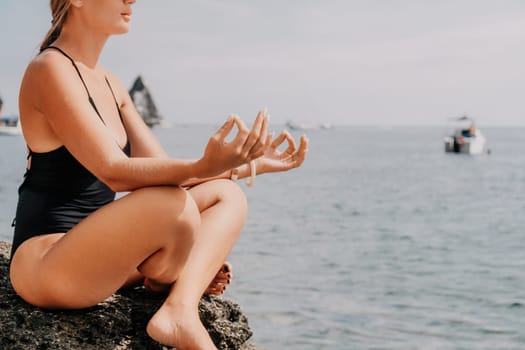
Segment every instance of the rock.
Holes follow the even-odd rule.
[[[139,75],[135,80],[132,86],[129,91],[129,93],[136,108],[136,109],[141,116],[145,123],[151,128],[156,125],[160,124],[162,118],[153,100],[152,95],[149,90],[144,83],[142,77]]]
[[[110,350],[141,349],[153,350],[168,349],[153,340],[144,332],[148,321],[164,300],[159,296],[155,296],[140,287],[120,291],[105,301],[91,308],[79,310],[44,310],[28,304],[18,297],[12,288],[8,276],[10,244],[0,241],[0,349],[8,350],[29,349],[64,350]],[[198,307],[202,321],[219,349],[258,350],[254,345],[247,343],[252,334],[247,319],[236,303],[222,298],[205,296]]]

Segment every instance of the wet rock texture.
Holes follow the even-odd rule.
[[[0,241],[0,349],[9,350],[27,349],[66,350],[80,349],[85,350],[122,350],[126,349],[141,350],[169,349],[150,339],[145,331],[147,322],[163,301],[161,297],[152,295],[140,287],[119,292],[103,302],[89,309],[58,311],[45,310],[31,306],[18,297],[10,285],[8,272],[10,245]],[[246,317],[236,303],[219,297],[203,297],[199,306],[200,315],[213,340],[219,349],[261,350],[252,344],[246,343],[252,334]]]

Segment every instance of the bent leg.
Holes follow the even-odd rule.
[[[137,268],[146,278],[163,283],[171,284],[177,280],[166,301],[149,322],[147,330],[150,336],[161,343],[183,349],[216,349],[198,317],[198,303],[203,292],[228,254],[244,223],[246,212],[246,199],[238,186],[228,180],[217,180],[197,186],[188,192],[175,187],[155,187],[140,189],[100,209],[85,219],[67,234],[51,234],[32,238],[21,245],[13,257],[11,268],[11,278],[14,289],[27,301],[37,306],[57,308],[79,308],[93,305],[105,299],[122,286],[137,277]]]
[[[227,258],[244,225],[247,212],[247,204],[245,194],[239,186],[230,180],[216,180],[198,186],[189,190],[201,212],[201,225],[196,236],[196,241],[185,267],[178,280],[178,292],[182,294],[186,287],[180,287],[181,281],[186,278],[190,279],[200,272],[204,272],[206,277],[200,285],[201,293],[205,290]],[[192,283],[187,284],[191,286],[196,285]]]
[[[66,234],[54,234],[35,237],[25,242],[17,249],[11,264],[11,278],[13,286],[19,295],[27,301],[37,306],[55,308],[79,308],[93,305],[103,300],[119,289],[133,272],[145,262],[150,260],[155,262],[157,269],[149,269],[147,277],[163,280],[168,275],[175,279],[185,263],[194,241],[194,235],[200,224],[200,215],[193,199],[186,191],[176,187],[151,187],[135,191],[96,211],[77,225]]]
[[[187,261],[176,282],[173,286],[164,304],[151,319],[147,328],[148,334],[153,338],[164,344],[182,348],[192,348],[186,342],[193,330],[184,329],[182,324],[187,320],[193,320],[196,326],[198,319],[197,307],[201,296],[216,274],[230,252],[244,224],[247,210],[247,205],[245,195],[238,185],[228,180],[215,180],[196,186],[189,191],[201,213],[201,225],[195,237],[195,242]]]

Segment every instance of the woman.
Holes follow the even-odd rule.
[[[153,136],[136,111],[126,90],[117,78],[97,63],[108,36],[127,32],[135,0],[51,0],[53,24],[41,47],[41,52],[28,66],[21,85],[19,98],[20,116],[29,153],[28,169],[19,193],[10,274],[13,288],[27,303],[46,308],[83,308],[97,304],[122,287],[142,282],[152,291],[168,291],[166,300],[147,325],[147,332],[155,341],[180,349],[216,349],[199,319],[198,304],[203,293],[221,293],[230,276],[228,272],[219,272],[234,243],[244,224],[247,208],[244,194],[232,179],[249,177],[256,174],[283,171],[300,166],[307,153],[307,139],[303,136],[297,149],[292,137],[283,131],[274,141],[267,131],[267,117],[263,111],[258,113],[251,130],[237,117],[231,116],[210,139],[200,159],[194,161],[171,159]],[[119,190],[130,193],[116,200],[113,195]],[[238,131],[229,143],[225,140],[235,127]],[[286,140],[289,148],[283,153],[277,149]]]

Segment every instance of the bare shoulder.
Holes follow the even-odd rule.
[[[67,64],[70,60],[58,52],[49,50],[41,53],[34,58],[29,64],[26,71],[26,77],[29,73],[32,77],[34,75],[38,75],[41,77],[47,74],[48,76],[56,75],[62,73],[66,70],[68,71],[71,69],[63,69],[66,68],[70,68]],[[68,64],[73,68],[71,63]]]
[[[74,78],[75,71],[73,66],[66,57],[59,53],[50,50],[42,53],[35,57],[29,64],[25,72],[22,83],[19,97],[24,98],[26,93],[34,99],[44,98],[56,92],[56,88],[61,85],[68,85]],[[67,88],[75,88],[73,84]]]
[[[58,96],[56,86],[65,84],[60,82],[64,79],[63,75],[68,75],[67,59],[49,51],[42,53],[34,58],[27,67],[21,83],[19,95],[19,107],[20,117],[23,127],[23,131],[26,141],[32,150],[43,152],[55,148],[61,144],[49,123],[50,108],[56,111]],[[51,103],[55,107],[49,107]]]

